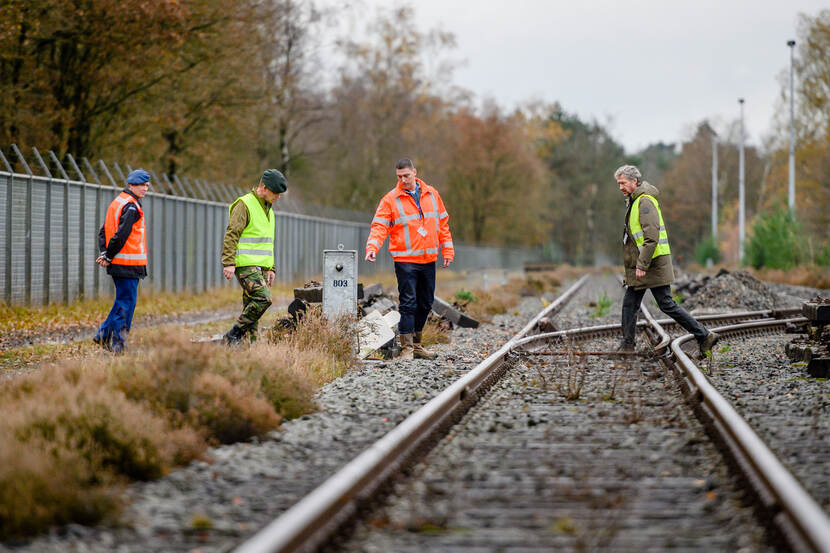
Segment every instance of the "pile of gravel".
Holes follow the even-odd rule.
[[[774,309],[777,305],[776,294],[764,283],[745,271],[737,271],[729,273],[724,272],[710,278],[698,289],[691,296],[684,298],[683,307],[688,310],[767,310]]]

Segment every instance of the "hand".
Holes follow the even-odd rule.
[[[452,262],[452,259],[444,258],[443,259],[443,268],[447,268]]]
[[[227,266],[223,267],[223,274],[227,280],[231,280],[233,277],[235,273],[235,266]]]
[[[641,279],[645,277],[647,272],[638,268],[635,271],[635,275],[636,279]]]
[[[96,257],[96,262],[99,266],[104,267],[106,267],[111,264],[106,259],[105,255],[100,255],[97,259]]]
[[[271,287],[274,281],[275,277],[275,271],[267,271],[266,274],[266,282],[268,287]]]
[[[376,252],[372,251],[368,251],[365,257],[366,261],[374,263],[376,260]]]

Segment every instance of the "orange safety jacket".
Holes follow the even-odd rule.
[[[139,220],[134,223],[130,234],[125,244],[112,260],[112,264],[134,266],[147,265],[147,254],[145,224],[144,213],[138,201],[132,196],[125,192],[121,192],[113,201],[107,210],[104,227],[106,244],[110,241],[117,231],[122,210],[129,203],[134,203],[140,215]]]
[[[370,251],[378,253],[388,234],[390,238],[389,249],[390,254],[396,262],[428,263],[436,261],[439,249],[443,258],[452,261],[454,256],[453,242],[448,223],[449,217],[442,200],[437,190],[419,179],[416,179],[420,185],[420,203],[422,215],[413,199],[404,189],[401,182],[381,199],[371,225],[371,229],[366,246],[367,255]]]

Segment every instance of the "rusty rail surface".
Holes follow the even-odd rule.
[[[534,329],[540,318],[556,313],[572,298],[589,277],[585,274],[570,286],[565,292],[538,314],[502,347],[406,419],[291,508],[236,549],[237,553],[283,553],[305,551],[313,551],[334,535],[341,525],[352,517],[361,503],[367,500],[396,473],[417,455],[430,449],[435,436],[458,419],[505,370],[505,358],[517,341]]]
[[[706,425],[725,446],[726,451],[761,500],[765,512],[793,551],[817,553],[830,553],[830,518],[725,398],[717,392],[706,376],[680,347],[694,338],[691,334],[686,334],[670,342],[670,351],[665,351],[667,334],[660,326],[670,321],[657,321],[644,310],[646,321],[638,323],[649,328],[654,350],[656,354],[667,353],[659,359],[667,367],[676,371],[696,412]],[[748,312],[698,317],[707,321],[732,320],[742,317],[761,319],[712,329],[724,336],[748,336],[779,332],[791,324],[805,324],[807,318],[771,319],[767,317],[799,313],[800,309],[789,310]],[[515,346],[531,353],[537,352],[552,341],[577,341],[616,334],[621,325],[602,325],[534,335],[518,341]]]

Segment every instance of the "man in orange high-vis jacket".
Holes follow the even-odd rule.
[[[141,168],[129,173],[127,180],[127,186],[113,201],[108,208],[104,223],[99,232],[98,239],[100,254],[96,260],[97,264],[105,268],[114,281],[116,292],[114,304],[107,318],[100,326],[93,340],[108,350],[117,353],[123,352],[127,335],[130,330],[137,299],[138,280],[147,276],[147,253],[145,219],[140,200],[146,195],[150,185],[150,174]]]
[[[454,257],[452,238],[448,224],[449,216],[437,190],[416,177],[417,172],[411,160],[404,157],[396,163],[397,186],[381,199],[372,222],[370,234],[366,246],[366,261],[375,262],[377,254],[389,234],[389,252],[393,259],[398,284],[400,320],[398,324],[403,359],[434,359],[436,355],[425,350],[421,343],[421,334],[434,300],[436,261],[440,250],[444,268],[448,267]]]

